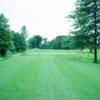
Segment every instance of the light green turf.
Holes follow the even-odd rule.
[[[94,64],[90,62],[81,61],[81,56],[83,57],[79,52],[75,51],[59,51],[61,50],[56,51],[50,50],[52,51],[46,50],[30,50],[23,54],[16,55],[4,60],[0,61],[0,100],[100,100],[100,64]]]

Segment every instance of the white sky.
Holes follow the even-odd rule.
[[[58,35],[67,35],[72,29],[71,23],[67,21],[68,20],[64,17],[67,16],[74,8],[74,4],[75,0],[0,0],[0,13],[4,13],[5,15],[9,20],[10,26],[11,24],[11,29],[16,31],[20,31],[20,28],[24,25],[26,25],[29,35],[30,36],[39,34],[40,35],[44,37],[51,39]]]

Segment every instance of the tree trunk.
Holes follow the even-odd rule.
[[[98,0],[94,0],[94,33],[95,31],[94,36],[94,63],[97,63],[97,3],[96,5],[97,1]]]

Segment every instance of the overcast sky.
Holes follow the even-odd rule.
[[[74,4],[75,0],[0,0],[0,13],[4,13],[5,15],[9,20],[10,26],[11,24],[11,29],[16,30],[14,31],[19,31],[22,26],[25,25],[26,25],[29,35],[29,36],[36,35],[38,34],[48,38],[51,39],[58,35],[67,35],[72,29],[70,22],[69,23],[65,17],[66,16],[74,9]]]

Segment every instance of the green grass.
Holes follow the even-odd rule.
[[[15,55],[6,59],[0,61],[0,100],[100,100],[100,64],[96,64],[92,63],[91,58],[92,60],[92,56],[90,53],[87,57],[87,54],[83,54],[78,51],[64,51],[59,50],[55,51],[51,50],[30,50],[23,54]]]

